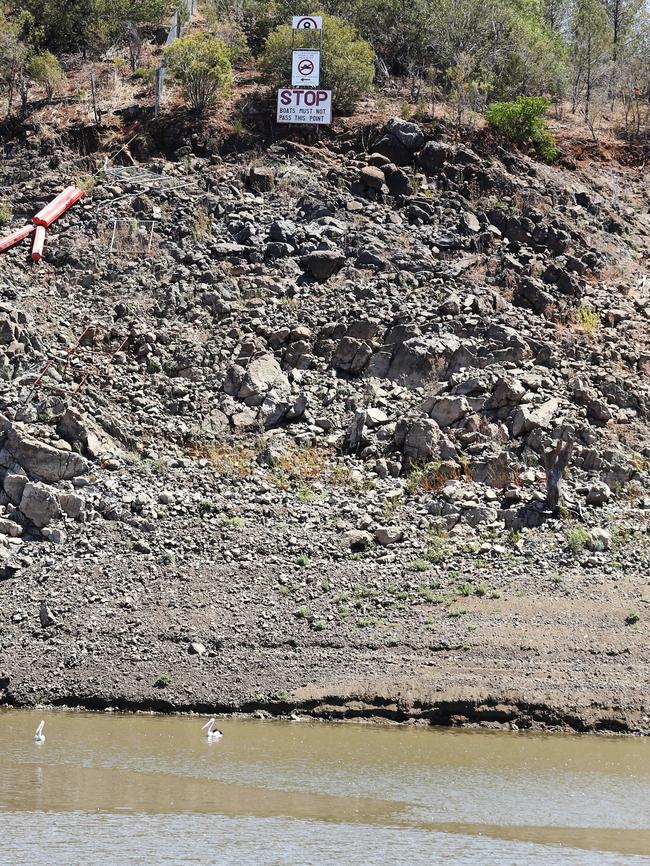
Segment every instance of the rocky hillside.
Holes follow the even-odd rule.
[[[0,671],[7,701],[286,711],[297,705],[330,715],[379,712],[398,719],[423,714],[432,719],[643,730],[648,726],[641,682],[650,668],[647,647],[649,462],[650,356],[645,261],[650,224],[643,171],[586,161],[549,167],[501,147],[479,131],[458,144],[444,130],[393,119],[362,142],[354,131],[313,146],[285,140],[244,155],[220,156],[207,137],[177,138],[169,155],[144,158],[138,138],[116,155],[97,152],[92,191],[47,233],[45,260],[32,264],[26,244],[1,256],[1,489]],[[72,180],[75,156],[44,127],[6,146],[0,166],[0,197],[12,200],[16,228]],[[560,509],[549,508],[544,465],[559,442],[573,443]]]

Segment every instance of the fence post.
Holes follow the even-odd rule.
[[[163,92],[164,78],[164,64],[162,60],[156,70],[154,101],[154,116],[157,117],[160,111]]]
[[[100,117],[97,104],[96,77],[94,71],[91,71],[90,77],[91,89],[91,95],[95,122],[98,126],[100,122]]]

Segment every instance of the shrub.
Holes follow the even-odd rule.
[[[585,530],[579,527],[570,528],[566,533],[566,540],[568,548],[575,554],[581,553],[589,539],[589,533]]]
[[[343,113],[351,113],[361,96],[370,90],[374,75],[374,53],[372,47],[364,40],[360,39],[354,27],[335,16],[324,15],[323,20],[323,49],[321,61],[321,86],[325,89],[331,89],[337,110]],[[280,25],[268,36],[260,63],[264,81],[273,88],[285,87],[290,82],[292,62],[292,28],[288,25]]]
[[[640,615],[637,611],[629,612],[625,618],[625,623],[628,625],[634,625],[640,621]]]
[[[557,157],[558,152],[556,143],[554,138],[544,123],[544,116],[551,102],[545,97],[522,97],[517,98],[514,102],[494,102],[489,104],[486,111],[486,120],[493,129],[518,146],[533,145],[537,153],[544,161],[551,162]]]
[[[29,63],[28,70],[28,74],[31,79],[45,88],[48,100],[51,100],[55,90],[64,77],[58,61],[53,53],[46,51],[32,57]]]
[[[589,306],[581,306],[576,311],[576,318],[578,325],[585,334],[592,336],[598,328],[600,324],[600,315],[598,311]]]
[[[192,111],[200,115],[217,101],[218,97],[228,89],[232,79],[232,69],[227,48],[222,40],[203,33],[178,39],[165,49],[165,56],[168,67],[173,77],[180,85]]]
[[[0,229],[8,226],[11,221],[12,215],[12,209],[10,205],[6,202],[0,200]]]

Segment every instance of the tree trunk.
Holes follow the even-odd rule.
[[[555,446],[544,451],[542,458],[546,474],[547,493],[546,498],[546,503],[549,510],[556,512],[561,504],[562,496],[561,485],[564,471],[570,459],[574,444],[573,440],[564,442],[559,440]]]

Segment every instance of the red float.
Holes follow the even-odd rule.
[[[33,217],[33,223],[47,228],[84,195],[84,191],[72,184],[61,193]]]
[[[3,252],[26,238],[34,231],[34,225],[27,225],[20,229],[16,230],[8,235],[0,239],[0,252]]]
[[[42,257],[46,230],[42,225],[38,225],[35,231],[32,248],[31,257],[34,261],[40,261]]]

